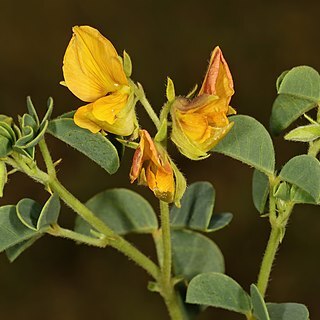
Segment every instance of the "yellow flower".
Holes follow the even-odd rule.
[[[79,126],[87,129],[94,133],[103,130],[119,135],[127,136],[132,134],[137,125],[136,115],[134,109],[134,96],[127,79],[120,59],[114,47],[110,41],[101,35],[99,31],[89,26],[75,26],[73,29],[73,36],[66,50],[63,63],[63,71],[65,83],[72,93],[80,99],[90,103],[79,108],[76,112],[74,118],[75,123]]]
[[[213,148],[229,131],[233,124],[229,122],[227,115],[235,113],[235,110],[230,107],[229,103],[233,94],[234,94],[232,77],[226,62],[219,47],[216,47],[212,53],[208,69],[201,88],[197,96],[191,100],[183,97],[178,97],[174,102],[171,109],[171,114],[173,122],[172,129],[172,139],[179,149],[181,153],[191,159],[196,160],[202,159],[210,156],[207,152]]]
[[[140,130],[140,141],[139,146],[136,150],[133,159],[130,175],[131,183],[138,179],[139,184],[146,185],[154,192],[155,196],[163,201],[170,203],[174,201],[175,191],[174,171],[173,170],[168,156],[165,150],[158,144],[156,145],[146,130]]]

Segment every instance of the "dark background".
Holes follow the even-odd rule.
[[[142,83],[152,104],[159,110],[164,100],[166,75],[175,81],[177,94],[185,94],[197,83],[201,84],[211,51],[217,44],[222,48],[234,78],[236,92],[231,104],[241,114],[249,114],[267,126],[275,94],[275,80],[281,72],[294,66],[305,64],[320,70],[319,11],[320,1],[166,1],[61,1],[0,1],[0,100],[1,112],[14,116],[25,112],[25,96],[31,95],[40,113],[44,113],[47,96],[53,96],[55,100],[54,117],[83,104],[66,89],[59,85],[63,55],[71,35],[71,26],[86,24],[96,27],[113,42],[120,54],[124,48],[130,53],[134,67],[133,78]],[[167,319],[165,307],[160,298],[146,289],[148,278],[144,272],[112,249],[101,250],[75,245],[71,242],[46,236],[39,241],[13,264],[9,264],[3,253],[0,258],[0,301],[1,319],[8,320],[24,319],[29,320],[80,320]],[[200,180],[210,180],[217,190],[216,211],[232,211],[235,218],[230,226],[212,235],[225,255],[227,274],[233,277],[247,290],[256,279],[269,231],[268,221],[259,217],[253,206],[251,198],[251,183],[252,169],[234,160],[215,154],[205,161],[192,162],[181,156],[172,147],[172,155],[191,183]],[[304,303],[309,306],[312,319],[319,319],[320,221],[319,208],[310,206],[296,206],[274,268],[267,297],[268,301],[281,302],[292,301]],[[121,170],[114,176],[110,176],[82,156],[52,138],[47,137],[55,159],[63,158],[59,173],[61,180],[83,201],[105,188],[129,186],[128,175],[132,152],[126,152]],[[11,177],[1,204],[15,203],[23,197],[31,197],[42,201],[47,197],[40,187],[19,173]],[[305,152],[305,145],[285,142],[282,137],[274,138],[278,169],[293,155]],[[209,308],[198,319],[244,319],[238,315]],[[153,256],[153,244],[148,236],[133,236],[129,238],[149,255]],[[72,223],[75,214],[65,208],[62,222],[67,225]],[[140,122],[144,127],[152,128],[142,108],[138,107]],[[157,206],[150,192],[145,188],[133,186],[140,192]]]

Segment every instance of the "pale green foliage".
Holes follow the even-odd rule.
[[[16,207],[11,205],[0,207],[0,252],[19,243],[28,239],[32,238],[37,232],[27,227],[21,222],[16,213]]]
[[[271,320],[309,320],[309,314],[308,310],[304,305],[295,303],[267,303],[267,307],[269,315]]]
[[[6,164],[2,161],[0,161],[0,197],[4,196],[3,195],[3,191],[4,187],[7,182],[8,178],[7,175],[7,171]]]
[[[308,142],[313,141],[319,138],[320,136],[320,124],[309,124],[311,125],[301,126],[296,128],[292,130],[287,134],[283,137],[287,140],[302,142]]]
[[[274,170],[275,162],[273,143],[269,134],[262,124],[253,118],[247,116],[239,115],[230,117],[230,120],[234,122],[234,125],[228,134],[212,151],[224,154],[247,164],[267,174],[273,174]]]
[[[279,78],[277,82],[278,97],[276,99],[273,105],[270,123],[271,130],[274,134],[278,134],[286,128],[303,114],[317,106],[320,101],[320,77],[317,71],[310,67],[306,66],[298,66],[282,74]]]
[[[217,272],[224,273],[224,258],[218,246],[210,239],[196,232],[189,231],[177,230],[172,232],[172,243],[173,265],[175,275],[179,276],[183,276],[186,280],[190,281],[191,279],[199,274],[207,272]]]
[[[285,164],[280,173],[279,177],[283,180],[295,185],[303,190],[308,193],[312,197],[315,202],[320,202],[320,164],[318,160],[308,155],[301,155],[295,157],[291,159]]]
[[[104,222],[114,231],[119,234],[125,234],[133,232],[140,233],[150,233],[158,228],[158,224],[157,219],[153,210],[149,203],[142,197],[138,194],[127,189],[111,189],[102,192],[94,196],[89,200],[87,201],[86,206],[94,212],[96,216],[100,218]],[[84,234],[91,236],[93,235],[91,231],[92,227],[80,217],[77,217],[76,222],[75,231]]]
[[[109,173],[112,174],[118,170],[120,163],[118,151],[113,143],[100,133],[94,134],[87,130],[76,126],[71,118],[59,118],[50,122],[48,129],[48,132],[57,138],[79,151],[98,164]]]
[[[131,59],[129,55],[126,51],[123,51],[123,65],[124,71],[127,77],[129,78],[131,76],[132,72],[132,64]]]
[[[269,181],[267,176],[263,173],[255,169],[253,173],[252,186],[252,196],[254,205],[260,214],[264,213],[269,193]]]
[[[229,277],[220,273],[206,273],[199,275],[192,280],[189,285],[187,295],[187,302],[191,303],[217,307],[244,314],[249,314],[251,311],[251,301],[249,296],[236,281]]]
[[[177,229],[186,228],[206,232],[216,231],[224,227],[230,223],[232,219],[232,213],[227,213],[213,214],[214,203],[215,199],[215,191],[212,185],[208,182],[197,182],[190,185],[184,195],[181,201],[181,208],[172,207],[171,212],[171,223],[172,227]]]
[[[266,305],[263,298],[260,293],[257,287],[253,284],[252,284],[250,288],[250,291],[252,303],[253,313],[255,317],[259,320],[270,320],[270,319]]]

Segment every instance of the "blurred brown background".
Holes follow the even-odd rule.
[[[297,65],[306,64],[320,70],[319,1],[204,1],[168,1],[124,0],[120,2],[99,0],[83,1],[18,1],[0,0],[0,112],[15,116],[25,111],[25,96],[31,95],[40,113],[44,113],[47,96],[53,96],[55,100],[54,116],[82,105],[67,89],[59,85],[62,75],[61,66],[65,49],[70,38],[72,26],[86,24],[96,27],[115,44],[120,54],[124,48],[130,53],[134,66],[133,78],[143,84],[151,102],[158,110],[164,101],[165,80],[168,75],[175,81],[177,94],[184,94],[203,78],[211,50],[217,45],[221,47],[228,62],[235,81],[236,93],[231,103],[240,113],[251,115],[267,126],[272,104],[275,97],[275,80],[282,71]],[[148,278],[141,270],[112,249],[101,250],[75,245],[69,241],[47,237],[39,241],[13,264],[9,264],[3,253],[0,258],[0,301],[1,319],[6,320],[53,320],[144,319],[163,320],[168,318],[161,298],[146,289]],[[232,211],[235,219],[230,226],[212,235],[225,255],[227,273],[238,281],[246,290],[255,281],[269,232],[268,220],[259,217],[253,206],[251,198],[251,183],[252,169],[234,160],[217,155],[201,162],[192,162],[182,157],[172,147],[172,155],[191,183],[200,180],[210,180],[217,190],[216,211]],[[320,258],[319,254],[320,234],[319,208],[310,206],[298,206],[295,210],[273,272],[267,300],[277,302],[296,301],[309,305],[312,319],[319,319]],[[106,188],[130,185],[127,178],[132,153],[128,151],[118,175],[110,176],[86,159],[49,136],[48,141],[56,159],[63,158],[59,174],[62,181],[83,201]],[[27,196],[43,201],[46,196],[41,187],[19,174],[12,176],[6,188],[6,195],[1,204],[14,203]],[[305,152],[305,145],[285,142],[280,137],[275,139],[278,167],[295,154]],[[198,319],[243,319],[237,315],[210,308]],[[131,240],[153,257],[153,245],[148,236],[132,236]],[[64,216],[60,221],[69,226],[75,216],[72,212],[64,207]],[[151,128],[143,109],[138,107],[140,121],[146,128]],[[153,197],[147,189],[133,187],[153,202]]]

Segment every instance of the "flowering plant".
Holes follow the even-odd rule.
[[[168,77],[166,91],[167,100],[158,116],[146,98],[142,85],[131,80],[132,68],[130,57],[125,51],[121,58],[110,41],[101,35],[99,31],[89,26],[73,27],[73,36],[66,50],[63,63],[63,84],[76,96],[87,104],[51,120],[53,100],[49,99],[46,114],[40,119],[31,99],[27,97],[27,112],[16,121],[5,115],[0,115],[0,191],[1,197],[10,174],[20,171],[44,186],[49,195],[45,203],[41,204],[30,198],[21,199],[17,204],[0,207],[0,247],[12,262],[36,241],[46,234],[101,248],[112,247],[125,255],[146,271],[152,279],[147,286],[149,290],[160,294],[166,305],[171,319],[195,319],[207,306],[221,308],[241,314],[248,320],[309,320],[309,312],[304,305],[297,303],[265,303],[265,296],[275,255],[284,237],[289,219],[296,204],[320,204],[320,166],[317,156],[320,150],[320,116],[311,117],[313,109],[319,108],[320,96],[320,76],[314,69],[304,66],[294,68],[281,74],[277,81],[278,94],[272,109],[270,125],[272,134],[279,134],[302,116],[310,123],[295,128],[285,135],[285,139],[307,143],[307,154],[295,156],[280,168],[276,169],[273,143],[268,131],[254,118],[237,114],[230,104],[234,91],[232,76],[227,63],[219,46],[213,50],[203,83],[198,93],[196,88],[185,96],[176,96],[173,81]],[[168,153],[167,146],[171,139],[182,154],[193,161],[210,157],[211,153],[220,153],[238,160],[254,168],[252,190],[254,204],[261,217],[269,219],[271,231],[256,283],[252,284],[248,293],[233,279],[225,275],[223,256],[217,245],[206,235],[228,226],[232,219],[232,213],[214,213],[215,190],[211,182],[196,182],[187,187],[186,179]],[[115,174],[120,167],[122,154],[125,148],[134,149],[130,179],[148,187],[160,201],[159,220],[150,204],[138,194],[130,190],[120,188],[102,191],[83,204],[60,183],[56,169],[60,162],[52,159],[44,137],[50,134],[82,153],[111,174]],[[153,261],[125,238],[128,233],[148,233],[154,242],[158,261]],[[62,227],[58,222],[62,201],[77,213],[73,230]],[[138,102],[144,107],[156,128],[154,137],[137,121],[136,107]],[[41,169],[36,160],[37,151],[42,155],[46,169]]]

